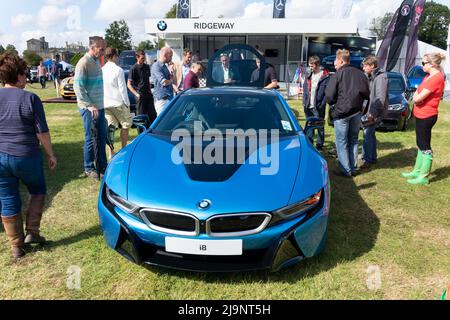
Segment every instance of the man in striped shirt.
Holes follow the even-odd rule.
[[[102,71],[99,59],[104,55],[106,45],[104,39],[100,37],[92,37],[91,40],[89,50],[76,66],[74,81],[74,89],[76,94],[79,111],[82,118],[85,133],[84,154],[84,160],[85,176],[93,178],[98,178],[102,176],[106,169],[107,164],[105,146],[106,148],[107,130],[104,108],[104,101],[103,80]],[[97,133],[95,138],[93,132],[95,129]],[[97,167],[95,163],[97,155]],[[94,147],[95,141],[97,148]]]

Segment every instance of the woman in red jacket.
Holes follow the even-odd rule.
[[[433,153],[431,147],[431,132],[433,127],[437,121],[438,117],[438,109],[445,87],[445,79],[441,63],[445,59],[445,55],[441,53],[430,53],[424,55],[422,60],[423,70],[430,75],[425,77],[422,83],[417,90],[413,97],[414,105],[414,115],[416,119],[416,138],[418,149],[415,166],[412,172],[402,174],[402,177],[409,178],[408,183],[412,184],[425,185],[429,183],[427,177],[430,173],[433,159]]]

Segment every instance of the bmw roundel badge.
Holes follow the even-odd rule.
[[[163,31],[165,31],[167,28],[167,23],[163,20],[162,20],[158,22],[157,26],[158,30]]]
[[[211,206],[211,202],[208,200],[203,200],[201,201],[200,201],[198,205],[199,209],[205,210],[209,208]]]

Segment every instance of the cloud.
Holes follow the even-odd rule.
[[[16,28],[20,28],[28,26],[33,23],[34,17],[33,15],[29,14],[21,14],[11,17],[11,23],[12,27]]]
[[[134,0],[119,1],[115,0],[101,0],[99,7],[96,12],[95,19],[111,22],[115,20],[123,19],[131,22],[139,20],[143,24],[144,24],[143,20],[147,18],[158,17],[163,17],[168,12],[175,2],[173,1],[168,1],[152,0],[150,1]]]

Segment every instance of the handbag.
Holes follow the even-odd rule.
[[[373,125],[377,122],[377,118],[372,116],[371,114],[367,113],[361,117],[361,123],[362,127],[367,127]]]

